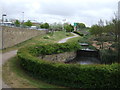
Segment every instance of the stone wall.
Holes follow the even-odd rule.
[[[2,47],[2,27],[0,27],[0,50]]]
[[[2,27],[2,34],[3,36],[2,41],[3,45],[2,43],[4,49],[5,48],[11,47],[17,44],[27,40],[31,38],[36,36],[45,34],[46,32],[47,31],[42,31],[34,30],[23,28],[12,27],[8,27],[2,26],[3,27],[0,26],[1,29]],[[2,45],[0,48],[1,49],[2,49]],[[2,37],[1,35],[0,37]]]
[[[76,56],[76,52],[65,52],[63,53],[50,55],[40,55],[39,58],[44,60],[48,60],[58,62],[66,62],[66,61],[74,59]]]

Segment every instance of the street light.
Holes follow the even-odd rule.
[[[2,28],[2,50],[4,47],[4,45],[3,42],[4,44],[3,39],[3,26]],[[6,14],[2,14],[2,25],[4,21],[4,16],[8,16]]]
[[[4,21],[4,16],[8,16],[6,14],[2,14],[2,25]]]
[[[24,12],[22,12],[23,16],[23,24],[24,22]]]

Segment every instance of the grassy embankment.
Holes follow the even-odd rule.
[[[56,31],[58,32],[54,32],[53,36],[52,34],[40,35],[32,38],[23,42],[16,45],[12,47],[8,48],[2,50],[3,53],[6,52],[13,50],[19,49],[19,48],[30,45],[35,44],[44,44],[51,43],[55,43],[64,38],[68,37],[73,36],[73,34],[64,32],[65,31]],[[48,39],[45,38],[48,37]]]

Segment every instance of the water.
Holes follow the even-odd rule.
[[[90,45],[87,43],[78,43],[84,48],[80,49],[84,52],[78,53],[80,55],[77,55],[77,57],[71,61],[67,62],[67,63],[71,64],[75,64],[75,63],[84,65],[87,64],[100,64],[101,63],[99,59],[98,60],[98,56],[97,58],[95,52],[96,54],[96,50],[90,49],[88,46]]]
[[[91,51],[95,51],[95,50],[88,48],[84,48],[80,50]]]
[[[100,62],[97,58],[93,57],[80,57],[76,58],[73,60],[67,63],[74,64],[75,64],[75,63],[84,65],[87,64],[100,64]]]
[[[82,46],[89,46],[89,44],[87,43],[78,43]]]

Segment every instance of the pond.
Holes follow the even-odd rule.
[[[72,64],[76,64],[74,63],[79,64],[100,64],[100,60],[98,58],[94,57],[77,57],[73,60],[66,63]]]
[[[76,52],[77,54],[76,58],[75,58],[72,60],[67,62],[67,63],[72,64],[76,63],[79,64],[100,64],[101,63],[100,60],[100,55],[98,50],[89,48],[89,44],[87,43],[79,43],[82,47],[82,49]]]

